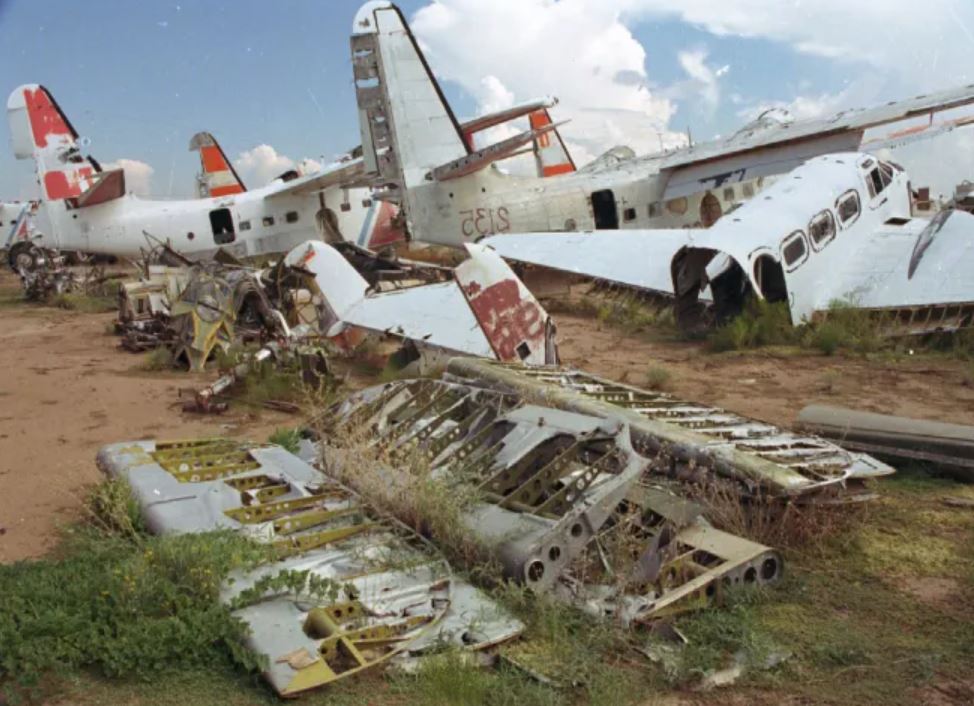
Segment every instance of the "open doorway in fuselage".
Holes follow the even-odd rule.
[[[234,242],[235,238],[235,231],[232,214],[228,208],[221,208],[210,211],[209,215],[214,241],[217,245],[225,245]]]
[[[600,230],[605,229],[614,230],[619,228],[619,221],[615,198],[612,190],[605,189],[591,193],[591,200],[595,224],[596,229]]]

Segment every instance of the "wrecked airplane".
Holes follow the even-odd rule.
[[[917,334],[956,330],[974,324],[974,284],[970,276],[974,262],[974,216],[958,210],[943,210],[931,218],[915,216],[908,174],[901,166],[861,153],[841,153],[813,158],[768,188],[759,199],[752,200],[707,230],[641,230],[625,232],[522,234],[491,238],[486,242],[509,261],[546,267],[673,298],[679,325],[689,331],[739,314],[749,297],[787,304],[793,325],[828,316],[836,304],[862,309],[877,317],[888,334]]]
[[[641,157],[619,147],[577,171],[563,156],[556,156],[545,178],[507,175],[493,167],[535,141],[551,141],[556,126],[549,121],[533,121],[528,131],[473,151],[400,10],[392,2],[374,1],[361,6],[352,25],[351,53],[360,119],[365,176],[372,179],[378,198],[390,199],[402,208],[411,239],[455,247],[493,235],[510,233],[692,227],[707,228],[736,206],[751,199],[774,178],[819,155],[860,149],[867,129],[974,103],[973,85],[862,110],[846,111],[823,119],[803,122],[758,119],[727,138]],[[898,144],[939,134],[931,129],[895,137]],[[886,143],[872,141],[869,148],[877,149]]]

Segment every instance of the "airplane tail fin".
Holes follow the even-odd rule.
[[[48,90],[39,84],[25,84],[15,89],[7,99],[7,114],[13,149],[16,159],[34,159],[43,200],[52,201],[79,197],[95,183],[95,176],[102,171],[100,166],[92,157],[82,154],[79,136]]]
[[[366,171],[376,173],[380,183],[403,190],[423,184],[435,167],[464,158],[470,153],[459,124],[399,8],[385,0],[374,0],[364,4],[355,16],[351,41],[352,59]]]
[[[535,135],[533,142],[533,148],[539,177],[546,177],[575,172],[576,168],[575,164],[550,116],[546,107],[533,112],[529,116],[530,127]]]
[[[192,137],[189,147],[190,151],[199,151],[201,163],[201,173],[199,177],[199,190],[201,198],[227,196],[246,192],[246,187],[228,159],[216,139],[208,132],[200,132]]]

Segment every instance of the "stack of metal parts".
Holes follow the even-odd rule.
[[[98,454],[99,465],[108,475],[128,481],[150,531],[157,533],[180,533],[230,529],[270,545],[277,560],[234,575],[220,596],[250,628],[249,647],[266,659],[265,676],[280,695],[289,696],[357,674],[367,669],[422,653],[434,645],[453,643],[469,649],[480,649],[517,636],[524,627],[473,587],[458,578],[435,548],[402,524],[379,513],[349,489],[328,478],[300,458],[280,448],[219,439],[171,443],[144,441],[106,445]],[[308,572],[308,581],[300,592],[255,596],[242,603],[239,599],[283,572]],[[331,600],[305,590],[314,583],[338,587]]]
[[[772,549],[711,527],[700,506],[681,497],[688,482],[731,482],[746,493],[762,491],[809,500],[862,499],[861,480],[893,470],[866,456],[849,453],[828,442],[658,394],[608,382],[572,370],[511,366],[473,359],[453,359],[443,380],[399,381],[361,391],[333,409],[325,426],[325,459],[338,471],[347,458],[360,465],[363,444],[374,452],[374,461],[393,486],[422,464],[433,477],[457,489],[457,497],[474,497],[461,516],[471,536],[500,562],[507,575],[539,591],[549,591],[594,614],[613,617],[626,624],[647,623],[667,615],[705,605],[730,584],[774,582],[781,576],[781,557]]]
[[[766,496],[790,498],[803,503],[847,503],[876,498],[868,486],[870,480],[894,473],[895,469],[863,453],[853,453],[832,442],[810,434],[801,434],[704,404],[684,401],[662,392],[644,390],[572,369],[549,367],[530,367],[457,357],[450,361],[445,380],[508,393],[526,401],[612,420],[629,426],[634,449],[652,460],[654,474],[685,482],[710,483],[719,478],[736,482],[744,492]]]
[[[134,352],[141,352],[171,343],[172,335],[168,327],[171,303],[177,301],[189,278],[189,268],[158,265],[147,265],[144,272],[138,280],[121,283],[118,294],[118,316],[114,329],[122,338],[121,347]]]

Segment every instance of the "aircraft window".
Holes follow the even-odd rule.
[[[265,216],[262,220],[262,225],[265,227],[272,227],[275,222],[274,216]]]
[[[363,199],[362,202],[362,207],[365,208],[369,208],[372,204],[372,200],[370,199]]]
[[[287,223],[296,223],[299,219],[299,213],[296,211],[290,211],[285,214],[285,219]]]
[[[836,231],[836,226],[834,218],[830,210],[825,210],[820,213],[811,219],[808,228],[808,233],[813,247],[816,251],[820,250],[835,237]]]
[[[623,213],[623,217],[625,222],[630,222],[636,219],[636,208],[626,208]]]
[[[684,197],[669,200],[666,204],[666,207],[669,212],[678,215],[682,215],[686,213],[688,209],[688,200]]]
[[[733,187],[726,187],[723,192],[723,199],[726,201],[731,201],[735,200],[735,191]]]
[[[854,189],[845,193],[837,199],[835,208],[839,221],[843,228],[850,226],[858,217],[860,213],[860,202],[858,192]]]
[[[782,256],[788,271],[792,271],[802,264],[808,258],[808,252],[803,231],[796,231],[784,239],[781,248]]]
[[[245,220],[247,221],[241,221],[239,225],[239,230],[242,231],[249,231],[251,228],[251,224],[249,220]]]
[[[743,192],[743,196],[746,198],[752,198],[754,195],[754,188],[752,184],[747,183],[742,186]]]
[[[648,214],[649,218],[657,218],[661,215],[662,209],[662,203],[660,202],[649,203],[648,210]]]
[[[214,242],[219,245],[232,243],[235,239],[235,235],[232,214],[228,208],[211,210],[209,217],[213,234]]]
[[[340,205],[340,210],[343,212],[348,212],[352,209],[350,203],[345,202]]]

